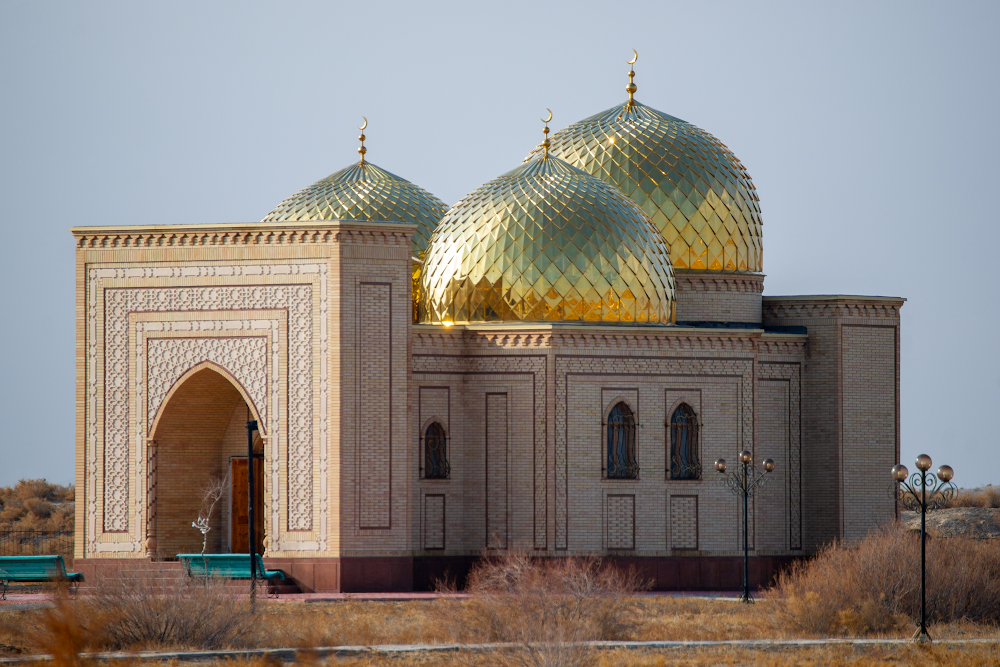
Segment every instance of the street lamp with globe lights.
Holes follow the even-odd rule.
[[[913,638],[919,642],[931,642],[926,623],[926,603],[925,588],[926,566],[926,512],[932,510],[944,507],[956,496],[957,488],[951,482],[955,472],[949,465],[943,465],[938,468],[935,481],[934,474],[929,472],[932,466],[931,456],[922,453],[914,462],[919,471],[910,476],[905,464],[897,464],[892,468],[891,475],[894,482],[890,490],[897,503],[910,511],[920,511],[921,515],[920,531],[921,603],[919,628]]]
[[[724,476],[726,485],[733,494],[743,499],[743,549],[744,553],[743,572],[743,590],[740,602],[750,603],[754,601],[750,591],[748,577],[748,499],[758,490],[764,487],[766,475],[774,471],[776,462],[769,458],[765,459],[763,463],[763,473],[753,466],[753,458],[750,450],[743,450],[738,457],[738,468],[736,472],[727,474],[727,464],[724,458],[717,459],[714,464],[715,470]]]

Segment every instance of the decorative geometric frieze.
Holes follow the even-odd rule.
[[[146,497],[147,490],[141,482],[147,474],[145,468],[148,463],[147,438],[154,437],[152,426],[167,395],[179,379],[190,370],[207,361],[218,365],[235,378],[243,388],[257,412],[261,431],[270,438],[272,447],[278,452],[280,430],[277,414],[273,425],[268,418],[267,390],[271,392],[270,404],[280,405],[280,384],[279,380],[282,352],[280,337],[282,320],[234,320],[196,319],[184,321],[139,321],[135,328],[135,403],[140,413],[136,415],[134,443],[135,461],[134,487],[138,496],[133,504],[135,540],[144,540],[145,513],[151,508],[151,499]],[[278,494],[272,494],[271,503],[275,522],[279,514]],[[268,382],[268,347],[270,347],[272,381]],[[277,472],[275,468],[271,488],[277,488]],[[177,333],[188,334],[181,338],[164,338]],[[191,334],[200,335],[205,338],[191,338]]]
[[[903,300],[874,301],[855,299],[848,297],[832,297],[828,300],[818,298],[812,301],[794,299],[784,300],[780,297],[764,297],[762,307],[765,321],[774,321],[788,319],[819,318],[871,318],[898,319]]]
[[[731,333],[708,330],[693,332],[689,329],[665,328],[661,331],[647,331],[632,333],[626,330],[610,331],[493,332],[480,330],[444,329],[437,331],[414,327],[413,340],[415,349],[429,350],[455,349],[482,351],[492,349],[571,348],[618,349],[659,351],[673,350],[680,351],[731,351],[754,352],[755,340],[760,336],[759,330]]]
[[[312,530],[313,518],[313,404],[312,377],[313,279],[320,277],[320,350],[327,350],[327,326],[326,263],[186,266],[180,267],[144,266],[88,269],[87,300],[87,336],[89,489],[98,489],[99,471],[103,472],[103,508],[99,508],[98,497],[92,493],[87,498],[89,552],[97,551],[99,509],[103,509],[103,530],[107,533],[128,531],[129,451],[128,453],[129,403],[128,317],[134,313],[286,309],[288,314],[289,367],[287,410],[288,515],[285,530]],[[222,278],[245,276],[305,277],[307,284],[265,285],[216,285],[125,288],[117,285],[105,287],[106,281],[133,278]],[[321,483],[321,539],[316,548],[327,549],[326,483]],[[325,424],[319,437],[321,477],[325,481],[328,459]],[[328,397],[326,356],[321,354],[320,393],[324,400]],[[277,439],[273,438],[272,469],[274,488],[278,488],[279,461]],[[259,378],[249,381],[251,395],[263,396]],[[252,371],[226,367],[236,377],[253,375]],[[104,355],[98,354],[99,331],[104,334]],[[104,391],[103,409],[97,414],[101,387]],[[99,437],[100,415],[104,417],[103,439]],[[135,544],[122,544],[121,550],[134,550]],[[104,377],[101,383],[97,369],[103,364]],[[225,354],[220,347],[211,354]],[[141,474],[141,460],[134,465]],[[99,318],[103,296],[103,320]]]
[[[266,433],[267,411],[266,391],[267,387],[267,338],[242,336],[235,338],[204,338],[182,339],[171,338],[149,339],[147,345],[148,392],[147,405],[147,428],[151,429],[163,401],[175,383],[192,367],[204,361],[212,362],[229,371],[247,393],[260,420],[261,431]]]
[[[764,276],[760,274],[714,274],[688,273],[684,271],[675,271],[676,291],[720,292],[763,293]]]
[[[247,229],[245,225],[229,228],[223,225],[194,229],[160,229],[145,231],[122,229],[105,232],[76,232],[78,249],[104,249],[226,246],[352,243],[410,246],[410,233],[399,228],[416,226],[408,224],[368,223],[380,225],[378,229],[352,229],[330,228],[331,222],[324,225],[253,225],[265,228]]]

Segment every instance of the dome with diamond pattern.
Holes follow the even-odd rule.
[[[673,268],[734,272],[758,272],[762,270],[762,221],[756,190],[744,166],[729,149],[711,134],[687,122],[636,102],[618,106],[571,125],[553,134],[549,153],[617,187],[636,202],[649,216],[666,239]],[[533,150],[528,159],[543,152],[540,145]]]
[[[617,189],[556,158],[539,156],[482,186],[455,204],[437,226],[427,251],[421,280],[418,322],[427,323],[517,321],[567,321],[669,324],[673,315],[674,281],[667,248],[661,235],[638,206]]]
[[[368,222],[397,222],[416,223],[417,227],[412,239],[414,255],[422,256],[435,226],[449,208],[435,196],[410,182],[365,161],[361,161],[345,168],[317,182],[287,198],[266,216],[262,221],[299,221],[344,220]]]

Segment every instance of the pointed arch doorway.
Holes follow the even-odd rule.
[[[190,369],[172,388],[154,422],[152,444],[155,448],[155,507],[151,507],[150,516],[155,516],[149,529],[157,555],[168,558],[180,553],[199,553],[202,548],[203,534],[191,524],[211,506],[211,500],[206,501],[205,491],[214,485],[218,489],[216,502],[209,515],[209,530],[206,536],[206,553],[248,553],[248,507],[247,422],[258,420],[255,412],[233,378],[222,368],[207,362]],[[257,553],[262,553],[265,534],[264,507],[264,448],[260,433],[254,431],[255,512]]]

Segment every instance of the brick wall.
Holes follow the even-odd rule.
[[[672,495],[669,500],[670,533],[669,537],[671,550],[680,551],[698,550],[699,546],[698,535],[698,496]]]
[[[497,484],[496,449],[494,425],[503,394],[507,399],[509,545],[543,555],[611,553],[628,556],[739,555],[740,505],[710,467],[717,457],[733,460],[742,447],[753,448],[757,360],[782,369],[804,362],[805,336],[742,330],[697,330],[674,328],[547,327],[543,325],[440,327],[420,324],[414,327],[413,450],[419,452],[419,432],[435,414],[449,421],[451,479],[416,481],[425,507],[432,494],[446,496],[447,532],[445,549],[433,552],[452,557],[483,554],[488,525],[496,524]],[[612,405],[624,399],[636,413],[639,478],[626,480],[605,479],[605,418]],[[669,416],[682,401],[695,409],[701,423],[700,459],[705,469],[701,480],[669,480]],[[786,471],[770,480],[777,506],[767,508],[770,532],[762,530],[755,547],[757,555],[789,553],[790,522],[801,520],[800,510],[789,508],[790,485],[801,480]],[[793,398],[785,388],[762,408],[775,423],[774,458],[791,466],[791,447],[799,457],[800,438],[787,435],[799,427],[798,379]],[[424,510],[414,530],[423,537],[439,532]],[[782,388],[793,384],[784,369],[769,373]]]
[[[764,324],[779,326],[805,326],[808,330],[808,352],[803,371],[802,478],[809,481],[803,495],[803,524],[805,549],[812,550],[834,539],[859,539],[871,528],[894,518],[895,511],[886,494],[891,466],[898,460],[899,386],[899,315],[904,299],[885,297],[832,296],[765,297],[763,301]]]
[[[412,257],[408,235],[394,237],[367,233],[341,236],[336,262],[334,310],[336,334],[334,371],[339,381],[335,421],[329,425],[336,434],[335,478],[331,478],[332,512],[339,524],[339,553],[346,557],[408,557],[421,541],[421,536],[413,530],[414,519],[423,515],[421,498],[413,493],[420,465],[415,448],[408,445],[418,429],[410,420],[410,328],[412,324]]]
[[[679,270],[675,270],[676,288],[676,322],[736,322],[757,323],[761,322],[761,297],[763,290],[764,275],[758,274],[734,274]]]
[[[889,482],[889,471],[898,461],[896,454],[897,398],[897,327],[893,325],[850,324],[842,326],[843,430],[843,454],[844,466],[843,493],[846,501],[844,505],[844,537],[850,540],[863,538],[867,533],[894,515],[894,503],[885,490]]]

